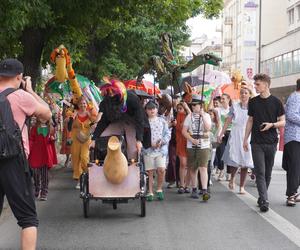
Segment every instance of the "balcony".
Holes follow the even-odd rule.
[[[228,16],[226,18],[225,16],[224,23],[226,25],[233,25],[233,18]]]
[[[226,38],[224,40],[224,46],[227,47],[232,47],[232,39]]]

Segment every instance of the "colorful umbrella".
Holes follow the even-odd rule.
[[[129,80],[124,82],[125,85],[127,89],[135,89],[142,90],[149,94],[149,95],[160,94],[161,92],[160,90],[156,85],[154,90],[154,84],[152,82],[144,80],[142,80],[142,83],[137,85],[136,80],[137,79],[132,79],[134,80]]]

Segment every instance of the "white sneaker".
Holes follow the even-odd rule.
[[[78,189],[80,189],[80,183],[78,182],[75,188]]]
[[[213,184],[211,180],[209,182],[210,187],[211,186],[213,185]]]

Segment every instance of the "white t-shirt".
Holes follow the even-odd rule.
[[[205,113],[204,113],[202,118],[200,115],[195,113],[192,113],[188,115],[187,116],[184,122],[183,126],[187,128],[191,136],[200,136],[199,144],[196,146],[201,149],[210,148],[211,143],[210,140],[209,136],[206,138],[200,138],[203,137],[204,132],[203,116],[206,121],[207,120],[211,125],[211,119],[209,114]],[[187,148],[192,148],[193,146],[192,141],[191,143],[188,139],[187,142]],[[199,125],[200,123],[200,128],[199,130]],[[199,118],[200,118],[200,122],[199,123]]]

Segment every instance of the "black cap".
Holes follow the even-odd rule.
[[[150,101],[145,105],[145,109],[153,109],[158,108],[157,104],[155,102],[151,101]]]
[[[23,64],[19,61],[17,59],[9,58],[10,59],[5,59],[0,62],[0,76],[11,77],[13,77],[22,73],[23,73],[24,69]]]

